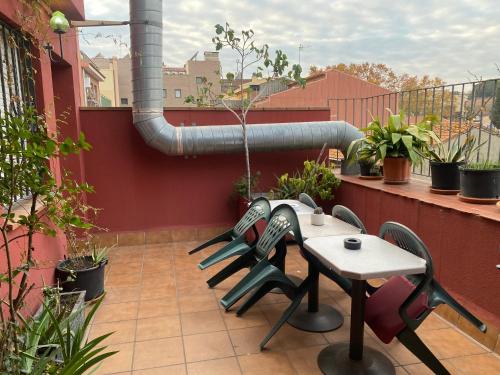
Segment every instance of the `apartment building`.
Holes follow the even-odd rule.
[[[204,60],[197,60],[197,54],[187,61],[183,67],[163,67],[164,107],[183,107],[196,106],[196,104],[191,104],[185,103],[186,98],[191,95],[195,97],[198,97],[206,79],[207,84],[211,84],[211,90],[215,98],[221,94],[220,72],[221,68],[218,52],[204,52]],[[215,102],[210,104],[217,104]]]

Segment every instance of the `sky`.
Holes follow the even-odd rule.
[[[421,76],[425,74],[442,77],[447,83],[467,82],[473,79],[470,72],[483,79],[500,77],[500,73],[494,64],[500,64],[500,5],[497,0],[277,0],[163,0],[164,41],[163,60],[169,66],[181,66],[198,51],[201,59],[205,50],[215,50],[211,40],[215,34],[214,25],[228,23],[236,30],[253,29],[257,43],[267,43],[271,49],[281,49],[287,54],[291,63],[299,63],[299,45],[303,45],[300,55],[301,65],[306,73],[310,65],[323,66],[341,63],[373,62],[386,64],[397,72]],[[129,47],[129,31],[128,26],[81,29],[80,48],[90,56],[100,53],[108,57],[126,55]],[[113,20],[129,20],[128,0],[85,0],[86,19]],[[237,57],[229,51],[221,51],[223,71],[234,71]]]

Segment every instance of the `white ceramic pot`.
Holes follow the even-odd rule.
[[[325,214],[324,213],[320,214],[313,214],[315,213],[311,214],[311,224],[313,225],[320,226],[324,225],[325,218]]]

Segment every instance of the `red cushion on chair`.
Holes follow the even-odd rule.
[[[367,299],[365,310],[365,321],[381,341],[387,344],[398,334],[405,328],[405,324],[399,314],[399,308],[416,287],[412,283],[402,276],[393,277],[389,280]],[[428,309],[427,295],[421,294],[408,309],[408,314],[411,318],[415,318]]]

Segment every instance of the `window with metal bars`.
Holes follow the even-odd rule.
[[[0,21],[0,117],[5,118],[6,114],[15,115],[21,113],[24,107],[30,105],[34,105],[34,94],[35,96],[33,71],[31,54],[29,52],[31,49],[31,44],[27,38],[19,31]],[[15,197],[16,201],[26,198],[30,195],[29,190],[21,185],[20,190],[22,193]],[[4,177],[2,171],[0,171],[0,178]]]

